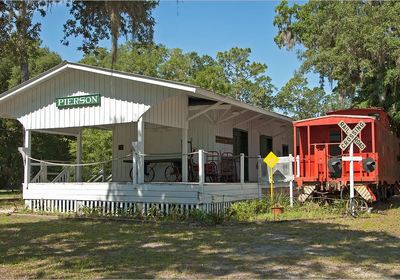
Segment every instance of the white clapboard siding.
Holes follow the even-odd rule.
[[[137,140],[137,123],[129,123],[127,124],[118,124],[113,127],[113,158],[118,160],[113,161],[112,167],[113,181],[116,182],[127,182],[131,181],[129,174],[133,164],[125,162],[123,162],[132,158],[122,158],[132,153],[132,142]],[[180,128],[166,127],[162,126],[156,127],[145,127],[145,139],[144,143],[145,153],[150,155],[154,158],[158,157],[162,158],[161,154],[170,154],[174,153],[176,157],[179,157],[181,153],[181,138],[182,132]],[[156,175],[153,181],[165,181],[164,172],[166,165],[164,164],[157,164],[154,168]],[[118,149],[122,146],[122,150]]]
[[[146,121],[175,127],[184,127],[187,114],[187,96],[180,90],[134,81],[73,69],[67,69],[50,79],[38,84],[13,98],[8,99],[0,104],[0,112],[6,116],[11,116],[18,119],[26,129],[44,129],[78,127],[134,122],[153,106],[154,110],[145,115]],[[60,109],[56,108],[56,98],[63,97],[86,95],[89,94],[101,94],[101,106]]]
[[[123,162],[133,158],[122,158],[132,153],[132,142],[137,140],[137,123],[128,123],[126,124],[118,124],[114,126],[113,131],[113,141],[112,150],[113,158],[117,160],[112,161],[112,169],[113,181],[118,182],[127,182],[131,181],[129,174],[130,170],[132,167],[132,163]],[[119,145],[123,145],[123,150],[119,150]]]

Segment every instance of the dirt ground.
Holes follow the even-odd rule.
[[[254,278],[376,278],[388,277],[400,278],[400,198],[398,197],[385,204],[380,205],[379,210],[367,217],[359,218],[338,218],[322,220],[312,220],[234,224],[218,226],[202,226],[184,223],[147,223],[93,220],[83,220],[30,215],[0,215],[0,278],[176,278],[225,278],[229,277]]]

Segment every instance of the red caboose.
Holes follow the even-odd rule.
[[[349,156],[349,147],[343,151],[338,147],[347,134],[337,125],[342,120],[352,129],[362,120],[366,125],[358,137],[365,143],[366,148],[362,151],[354,144],[354,156],[362,156],[362,161],[354,163],[354,185],[359,197],[368,202],[384,199],[398,190],[398,182],[400,182],[400,139],[390,131],[390,121],[386,112],[382,108],[352,109],[335,111],[323,116],[294,122],[294,139],[295,155],[299,156],[294,169],[299,171],[299,175],[296,179],[297,185],[300,190],[299,200],[304,201],[310,197],[322,196],[329,197],[343,197],[348,194],[349,182],[349,162],[342,161],[342,156]]]

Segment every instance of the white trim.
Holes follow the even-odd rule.
[[[33,86],[38,83],[42,82],[42,81],[47,79],[52,76],[68,68],[68,64],[67,64],[63,66],[31,82],[30,82],[23,86],[15,90],[4,96],[0,97],[0,103],[7,99],[13,95],[24,90]]]
[[[188,110],[191,111],[197,111],[201,109],[209,107],[209,105],[189,105],[189,106]],[[214,109],[215,110],[225,110],[223,111],[231,109],[232,105],[228,104],[221,104],[221,105]]]
[[[236,100],[232,98],[220,95],[204,89],[200,88],[196,88],[195,94],[196,93],[203,96],[213,100],[220,101],[240,107],[249,110],[260,113],[261,114],[273,117],[284,120],[285,121],[290,122],[294,121],[291,118],[284,116],[274,112],[267,111],[258,107],[253,106],[249,104],[239,101]]]
[[[360,118],[371,119],[375,120],[376,118],[372,116],[358,115],[326,115],[324,116],[323,116],[311,118],[295,121],[292,122],[295,124],[300,123],[308,121],[321,119],[335,117],[356,118]]]
[[[210,106],[208,106],[208,107],[193,115],[187,118],[189,119],[187,119],[188,121],[192,120],[197,117],[215,108],[216,108],[224,102],[220,101]]]
[[[41,133],[48,134],[58,135],[69,136],[78,137],[80,133],[80,132],[75,133],[67,132],[58,131],[52,130],[38,129],[34,129],[30,131]]]
[[[176,83],[158,80],[142,77],[136,76],[132,76],[135,74],[125,74],[113,72],[111,70],[107,70],[95,69],[91,67],[87,67],[82,65],[67,64],[68,68],[86,71],[99,74],[130,80],[161,86],[172,88],[185,91],[191,92],[195,92],[196,88],[188,86],[176,84]]]
[[[238,114],[234,115],[233,114],[226,118],[218,121],[217,124],[220,124],[231,119],[239,116],[248,111],[248,110],[245,109],[245,110],[240,111]]]
[[[343,156],[342,159],[344,161],[362,161],[362,157],[360,156]]]
[[[209,123],[215,124],[215,121],[207,114],[209,113],[205,113],[204,116],[211,122]]]
[[[249,118],[247,118],[244,120],[234,124],[234,126],[238,126],[251,121],[261,116],[261,114],[256,114],[256,115]]]

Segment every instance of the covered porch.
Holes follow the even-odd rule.
[[[152,206],[162,208],[164,212],[174,205],[179,205],[180,209],[202,208],[206,210],[235,201],[260,198],[262,183],[261,177],[267,175],[258,167],[263,165],[261,159],[270,151],[283,156],[293,152],[291,119],[193,86],[159,79],[71,63],[65,63],[0,96],[0,116],[18,119],[25,128],[24,147],[19,148],[24,160],[24,175],[23,196],[29,209],[66,212],[76,211],[81,207],[100,207],[112,212],[131,207],[145,210]],[[76,140],[76,162],[59,162],[56,157],[49,159],[38,159],[32,156],[32,133],[43,133],[67,135]],[[89,127],[112,132],[112,157],[98,162],[82,162],[82,132]]]

